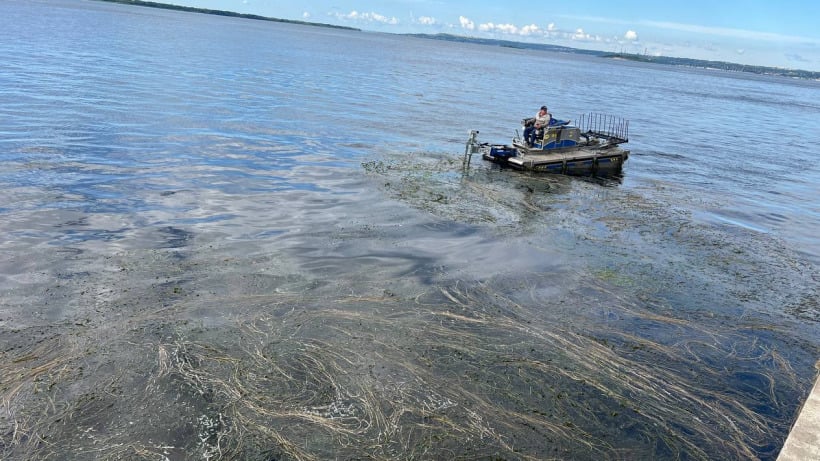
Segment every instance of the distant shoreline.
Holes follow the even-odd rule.
[[[713,61],[696,59],[609,52],[596,50],[589,50],[556,45],[520,42],[505,40],[479,38],[440,33],[438,34],[396,34],[421,38],[514,48],[582,54],[612,59],[620,59],[641,62],[709,69],[770,75],[801,79],[820,81],[820,72],[764,66],[749,65],[720,61]],[[151,1],[133,0],[96,0],[99,1],[174,10],[258,20],[357,31],[362,32],[357,28],[321,23],[276,18],[218,10],[182,6]]]
[[[752,73],[820,81],[820,72],[816,72],[803,70],[741,64],[728,62],[646,55],[623,53],[615,53],[597,50],[588,50],[555,45],[519,42],[504,40],[469,37],[447,34],[405,34],[416,37],[439,40],[460,42],[523,49],[581,54],[612,59],[620,59],[641,62],[669,65]]]
[[[787,77],[814,80],[820,80],[820,72],[815,72],[797,69],[789,69],[763,66],[747,65],[729,62],[701,60],[686,58],[680,58],[622,53],[608,53],[601,56],[606,58],[663,64],[721,70],[753,73],[767,75],[775,75]]]
[[[99,1],[147,7],[190,12],[248,19],[305,25],[355,31],[361,31],[361,29],[351,27],[320,23],[267,17],[259,15],[238,13],[229,11],[208,9],[176,5],[149,1],[135,0],[96,0]]]

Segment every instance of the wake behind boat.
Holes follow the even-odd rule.
[[[622,118],[604,114],[591,113],[583,115],[574,123],[552,119],[549,126],[536,131],[534,143],[529,144],[516,133],[511,145],[501,144],[478,143],[478,130],[471,130],[465,151],[464,168],[468,168],[473,154],[480,153],[485,160],[523,170],[574,175],[610,176],[620,174],[629,154],[628,150],[623,149],[620,145],[628,142],[628,121]],[[533,119],[523,119],[522,124],[526,126]]]

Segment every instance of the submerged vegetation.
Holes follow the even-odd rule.
[[[503,263],[483,269],[485,277],[467,277],[443,268],[418,266],[399,280],[383,273],[383,263],[353,265],[327,279],[316,269],[303,273],[297,256],[269,249],[248,253],[230,247],[196,247],[193,237],[167,249],[118,251],[105,257],[77,254],[59,274],[57,286],[46,280],[5,295],[8,304],[20,307],[70,302],[74,312],[62,322],[5,330],[0,337],[0,456],[4,459],[248,459],[252,460],[391,459],[774,459],[812,378],[805,371],[820,351],[795,333],[795,324],[771,309],[807,305],[814,295],[803,281],[811,275],[775,243],[753,242],[760,254],[744,254],[748,239],[699,228],[673,210],[625,193],[614,200],[613,184],[561,177],[512,174],[493,168],[476,168],[462,175],[460,162],[436,155],[396,156],[364,163],[365,173],[392,199],[442,218],[440,222],[484,228],[492,235],[522,238],[533,253],[548,245],[589,262],[589,266],[536,264],[528,272],[506,272]],[[587,195],[587,210],[566,209],[565,196]],[[640,250],[642,239],[656,239],[649,248],[668,250],[662,258]],[[365,229],[339,238],[373,240]],[[613,266],[610,252],[620,252],[624,266]]]
[[[212,297],[206,304],[194,297],[180,298],[164,309],[131,314],[126,321],[48,332],[34,344],[3,352],[2,386],[4,459],[46,459],[71,453],[74,459],[170,459],[183,457],[213,459],[467,459],[490,456],[500,459],[716,459],[771,458],[779,446],[772,434],[784,434],[795,406],[791,397],[805,385],[780,352],[776,340],[758,340],[753,320],[728,327],[683,317],[667,306],[652,306],[595,278],[560,296],[551,296],[550,273],[471,284],[455,282],[416,293],[378,293],[373,279],[369,290],[356,295],[334,297],[308,288],[276,295]],[[217,327],[181,320],[195,312],[230,308],[233,320]],[[632,334],[618,326],[625,321],[644,325]],[[569,317],[568,309],[583,313]]]

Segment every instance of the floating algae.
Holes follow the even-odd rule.
[[[520,228],[530,215],[541,211],[544,204],[538,200],[545,194],[557,194],[566,190],[569,178],[552,175],[510,175],[497,169],[475,169],[469,172],[463,172],[460,159],[432,154],[419,154],[394,158],[390,157],[363,163],[364,170],[381,180],[380,185],[393,197],[425,211],[460,222],[475,224],[490,223],[507,231]]]
[[[820,349],[816,340],[778,308],[810,311],[816,294],[809,270],[766,236],[727,234],[698,226],[685,214],[626,191],[574,179],[516,176],[486,168],[461,177],[457,164],[431,156],[417,165],[410,161],[400,168],[387,164],[370,169],[391,197],[437,218],[488,229],[486,241],[520,242],[533,258],[509,262],[510,270],[484,266],[470,272],[438,267],[433,259],[403,260],[380,247],[407,243],[409,235],[397,227],[337,233],[303,232],[294,247],[237,243],[203,244],[191,232],[181,248],[117,251],[104,255],[81,251],[61,260],[59,287],[46,276],[3,297],[18,308],[68,301],[74,310],[41,322],[4,330],[0,339],[0,456],[4,459],[277,459],[774,459],[813,376],[812,366]],[[569,254],[578,264],[537,264],[532,261]]]

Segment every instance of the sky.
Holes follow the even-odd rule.
[[[347,26],[369,31],[392,33],[440,33],[567,46],[577,48],[723,61],[754,65],[820,71],[820,0],[687,0],[581,0],[571,1],[477,0],[299,0],[159,0],[165,3],[254,14],[270,17]]]

